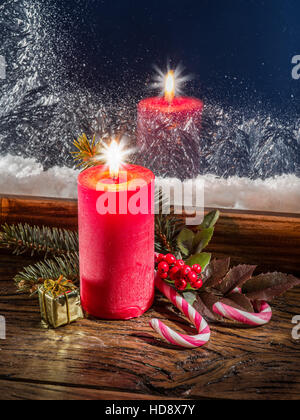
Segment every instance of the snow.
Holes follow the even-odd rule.
[[[295,175],[287,175],[277,176],[264,180],[259,179],[253,180],[236,176],[225,179],[213,175],[198,176],[194,181],[194,189],[204,180],[205,190],[205,207],[236,209],[283,212],[300,213],[300,179]],[[0,158],[0,194],[7,194],[65,198],[72,199],[77,197],[77,178],[79,171],[71,168],[55,166],[45,171],[42,165],[35,160],[9,154]],[[169,185],[177,181],[176,179],[158,178],[157,185]]]

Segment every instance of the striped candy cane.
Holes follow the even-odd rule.
[[[185,300],[171,287],[168,285],[156,274],[155,283],[156,287],[191,321],[198,331],[198,335],[192,336],[177,333],[173,330],[157,319],[152,319],[150,322],[150,326],[166,341],[171,344],[186,348],[197,348],[206,344],[210,339],[210,329],[207,323],[197,311]]]
[[[258,309],[259,313],[251,313],[236,309],[230,306],[220,302],[216,303],[213,307],[214,312],[219,315],[225,318],[232,320],[251,326],[261,326],[269,323],[272,317],[272,310],[268,303],[263,301]],[[240,289],[236,289],[235,292],[241,292]]]

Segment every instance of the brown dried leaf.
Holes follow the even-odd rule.
[[[230,264],[230,258],[225,258],[227,259],[222,259],[218,260],[216,259],[211,262],[207,268],[206,273],[205,271],[203,278],[205,288],[206,287],[213,287],[220,283],[221,281],[228,272]]]
[[[270,301],[286,292],[288,290],[300,284],[300,280],[292,275],[281,273],[276,272],[274,273],[262,274],[253,278],[246,283],[243,288],[243,293],[245,293],[248,298],[252,300],[261,300]]]
[[[240,265],[231,269],[226,276],[222,283],[217,286],[216,288],[224,295],[225,295],[233,291],[236,287],[240,287],[251,278],[253,273],[255,270],[257,266],[244,265]]]
[[[239,310],[245,311],[250,313],[254,313],[254,308],[250,300],[247,296],[237,293],[233,293],[229,295],[228,294],[228,298],[224,298],[220,301],[225,304],[233,307]]]
[[[223,319],[222,317],[214,313],[212,308],[215,303],[219,302],[220,298],[212,293],[202,292],[197,297],[197,299],[193,306],[207,321],[219,321]]]

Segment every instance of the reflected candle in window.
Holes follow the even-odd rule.
[[[81,173],[78,180],[79,232],[81,295],[83,308],[88,314],[101,319],[128,319],[140,316],[151,307],[154,297],[154,176],[151,171],[142,167],[133,165],[123,165],[119,168],[117,156],[118,148],[112,144],[110,152],[111,161],[109,166],[99,166],[90,168]]]
[[[198,175],[200,162],[200,142],[202,113],[204,104],[201,100],[189,97],[176,96],[178,82],[176,75],[172,70],[164,78],[164,97],[159,97],[149,98],[141,101],[138,106],[138,115],[137,144],[144,157],[146,151],[148,158],[147,164],[154,170],[163,175],[181,177],[183,179]]]

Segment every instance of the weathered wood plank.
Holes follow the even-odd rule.
[[[300,288],[292,290],[284,297],[277,300],[273,306],[275,316],[269,325],[258,329],[244,329],[230,328],[220,325],[212,326],[212,339],[206,347],[194,351],[177,349],[163,343],[154,335],[149,325],[149,320],[153,317],[168,319],[167,323],[175,328],[189,332],[194,331],[171,305],[165,299],[158,295],[152,309],[140,319],[123,322],[84,320],[58,330],[41,330],[38,303],[21,296],[14,298],[15,290],[10,278],[21,265],[19,258],[6,256],[4,260],[0,260],[0,314],[6,316],[7,328],[7,339],[0,342],[1,353],[0,364],[0,392],[4,392],[8,380],[11,384],[8,393],[25,399],[30,391],[27,385],[22,389],[22,384],[42,384],[41,392],[55,398],[56,387],[61,387],[69,392],[71,398],[75,387],[117,393],[144,394],[145,398],[150,395],[168,398],[205,398],[300,399],[300,343],[291,338],[292,316],[300,314]],[[2,285],[5,285],[5,294],[2,293]],[[49,386],[54,388],[47,393]]]
[[[45,225],[77,229],[77,202],[74,200],[68,200],[33,197],[11,196],[0,196],[0,224],[7,223],[14,223],[25,222],[38,225],[38,226]]]
[[[139,394],[133,394],[126,392],[105,391],[100,389],[83,387],[74,385],[68,386],[63,386],[50,384],[46,384],[38,382],[36,383],[20,382],[12,380],[0,380],[1,399],[4,400],[71,400],[106,400],[110,401],[139,400],[157,400],[162,401],[166,399],[158,396]]]

